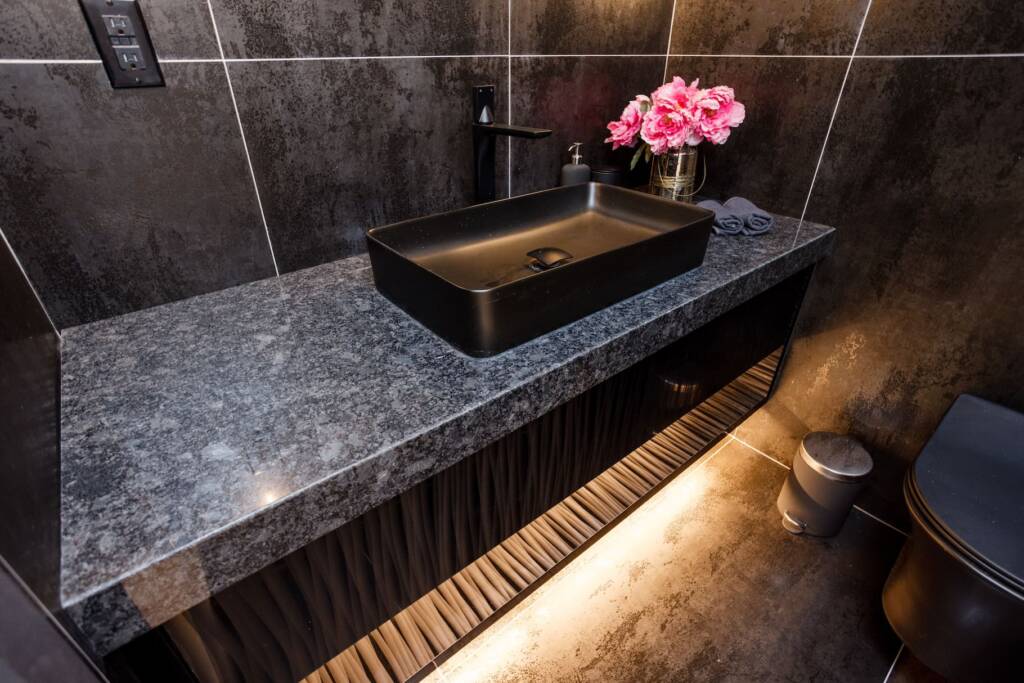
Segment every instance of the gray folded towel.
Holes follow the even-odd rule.
[[[743,234],[753,236],[764,234],[772,229],[774,225],[774,219],[772,215],[760,209],[747,199],[739,197],[733,197],[724,202],[724,208],[740,219],[744,224]]]
[[[743,220],[717,201],[709,200],[704,200],[697,203],[697,206],[713,211],[715,215],[713,226],[714,234],[735,235],[743,234],[744,229],[744,224]]]

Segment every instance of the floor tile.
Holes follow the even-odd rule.
[[[880,590],[903,538],[860,513],[853,513],[838,536],[829,540],[790,536],[781,527],[774,501],[787,471],[735,441],[699,461],[448,662],[429,681],[453,681],[883,681],[900,646],[885,620],[880,601]]]

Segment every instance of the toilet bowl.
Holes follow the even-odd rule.
[[[967,394],[957,399],[909,471],[903,485],[913,529],[883,589],[883,606],[888,620],[910,651],[930,668],[954,681],[1024,681],[1024,415]]]

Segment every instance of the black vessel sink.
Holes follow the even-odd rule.
[[[549,190],[371,229],[366,235],[376,288],[386,297],[461,351],[473,356],[490,356],[536,337],[701,265],[711,231],[712,213],[696,207],[613,186],[591,183]]]

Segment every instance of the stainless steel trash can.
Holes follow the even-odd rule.
[[[812,432],[803,438],[791,469],[778,498],[777,506],[783,518],[783,528],[794,534],[806,533],[817,536],[831,536],[838,533],[873,466],[871,457],[859,442],[851,437],[827,432]]]

